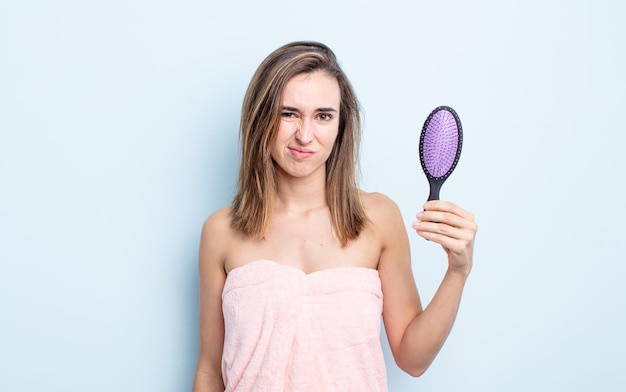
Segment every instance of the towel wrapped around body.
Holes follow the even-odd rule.
[[[385,365],[380,340],[382,305],[381,283],[377,270],[357,267],[339,267],[306,274],[302,270],[267,260],[258,260],[232,270],[228,274],[222,295],[225,335],[222,362],[222,371],[226,392],[270,392],[287,391],[291,392],[340,391],[378,392],[387,390]]]

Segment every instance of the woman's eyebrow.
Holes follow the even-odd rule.
[[[315,111],[320,112],[338,112],[337,110],[331,107],[321,107],[323,108],[319,108]]]
[[[316,109],[315,112],[338,112],[338,110],[332,107],[323,107]],[[285,111],[300,112],[300,110],[298,108],[289,106],[282,106],[282,110]]]
[[[315,110],[314,113],[338,113],[338,110],[332,107],[322,107]],[[286,112],[291,112],[301,114],[302,112],[298,108],[290,106],[282,106],[281,111]]]

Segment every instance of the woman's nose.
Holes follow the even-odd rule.
[[[303,144],[307,144],[313,141],[314,135],[314,129],[310,121],[306,120],[301,120],[298,125],[298,128],[296,132],[296,138],[299,142]]]

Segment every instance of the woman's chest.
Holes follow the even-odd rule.
[[[242,266],[250,262],[261,259],[272,260],[278,263],[298,268],[307,273],[338,267],[360,267],[376,269],[381,253],[381,242],[372,231],[365,229],[361,232],[358,238],[349,242],[344,248],[333,232],[332,224],[311,224],[293,225],[282,227],[272,227],[263,240],[242,240],[230,249],[226,262],[226,270]]]

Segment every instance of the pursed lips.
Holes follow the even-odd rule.
[[[314,154],[314,151],[308,149],[296,147],[288,147],[288,148],[293,156],[300,159],[306,158]]]

